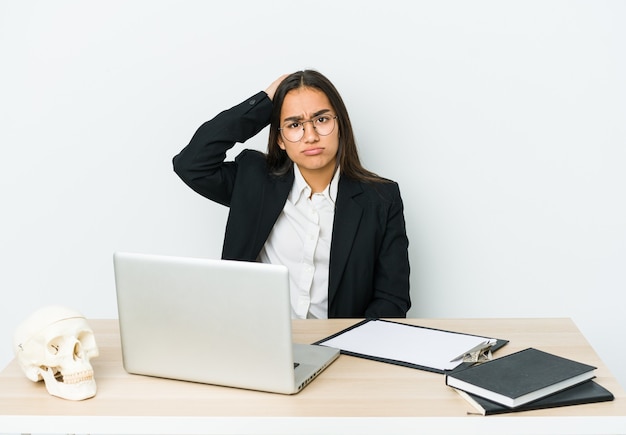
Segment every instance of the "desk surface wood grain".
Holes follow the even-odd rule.
[[[79,402],[69,401],[49,396],[42,382],[34,383],[25,377],[14,359],[0,374],[0,416],[58,415],[71,416],[111,416],[296,417],[465,417],[474,410],[454,391],[445,385],[444,375],[343,355],[300,393],[290,396],[127,374],[123,369],[117,319],[93,319],[88,322],[94,330],[101,355],[92,360],[98,388],[97,397]],[[508,339],[510,343],[495,353],[496,358],[531,346],[598,367],[596,381],[615,394],[615,400],[611,402],[515,413],[507,416],[626,416],[626,396],[622,388],[572,321],[565,318],[531,318],[527,319],[407,319],[401,321],[416,325]],[[294,342],[311,343],[337,332],[359,321],[355,319],[293,321]]]

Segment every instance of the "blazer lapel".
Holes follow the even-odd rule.
[[[258,214],[257,230],[254,237],[253,248],[256,257],[263,247],[272,229],[284,207],[286,201],[294,181],[294,175],[293,170],[283,176],[272,179],[271,182],[265,184],[263,191]]]
[[[346,263],[350,255],[354,239],[357,233],[363,211],[362,206],[358,203],[356,199],[362,192],[362,187],[358,182],[342,177],[339,181],[335,213],[331,246],[330,260],[328,305],[330,307],[336,294],[344,272]]]

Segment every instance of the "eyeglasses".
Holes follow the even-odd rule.
[[[332,133],[335,127],[335,120],[337,116],[332,116],[327,114],[323,114],[306,121],[292,121],[286,124],[281,128],[278,129],[281,133],[284,139],[290,142],[298,142],[303,138],[305,130],[304,124],[310,122],[318,135],[326,136]]]

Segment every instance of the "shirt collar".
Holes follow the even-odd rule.
[[[295,203],[301,198],[307,198],[311,196],[311,188],[306,182],[300,171],[298,165],[294,163],[294,183],[289,196],[289,200],[293,203]],[[333,205],[335,205],[338,189],[338,185],[340,174],[340,170],[338,166],[330,183],[321,194],[325,196]]]

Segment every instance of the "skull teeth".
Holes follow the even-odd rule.
[[[66,384],[76,384],[87,381],[91,381],[94,379],[94,375],[93,370],[87,370],[68,374],[63,374],[59,380]]]

